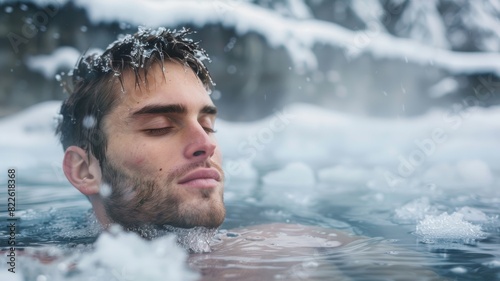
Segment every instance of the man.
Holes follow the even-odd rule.
[[[157,30],[141,30],[133,35],[128,35],[112,44],[102,55],[95,54],[82,57],[72,73],[72,85],[66,85],[71,96],[61,105],[62,120],[57,129],[64,149],[63,170],[70,183],[88,198],[99,222],[105,229],[111,224],[117,224],[147,237],[159,232],[150,230],[179,228],[186,229],[197,227],[217,229],[226,217],[223,201],[224,174],[221,168],[222,157],[214,135],[214,126],[217,110],[209,96],[212,81],[207,69],[200,59],[207,55],[196,43],[186,37],[188,31],[171,32],[161,28]]]
[[[214,136],[214,124],[217,111],[208,94],[212,83],[208,71],[199,58],[204,53],[197,44],[185,38],[187,31],[173,32],[160,29],[156,31],[143,30],[116,42],[101,55],[92,55],[81,58],[73,73],[73,85],[69,97],[62,105],[61,112],[63,119],[57,130],[65,151],[63,163],[64,173],[73,186],[88,197],[99,221],[105,227],[114,222],[130,229],[134,229],[149,225],[168,225],[186,228],[200,226],[217,228],[224,221],[223,188],[224,178],[221,166],[221,155]]]
[[[57,129],[64,149],[63,170],[70,183],[89,198],[97,219],[104,228],[116,223],[149,239],[172,229],[180,236],[179,241],[194,252],[209,252],[212,245],[214,252],[209,256],[192,255],[190,264],[201,270],[208,279],[218,280],[231,275],[236,280],[261,278],[266,279],[272,278],[303,262],[305,258],[324,250],[338,247],[356,239],[340,232],[304,226],[277,224],[251,227],[234,231],[229,235],[218,235],[209,246],[208,242],[225,218],[223,199],[224,175],[221,165],[222,157],[214,135],[214,127],[217,111],[209,96],[212,83],[207,69],[200,59],[206,55],[196,43],[186,38],[188,31],[171,32],[161,28],[155,31],[143,30],[115,42],[101,55],[89,55],[80,59],[72,74],[72,84],[67,87],[70,95],[61,108],[62,120]],[[201,241],[188,235],[199,234],[197,238],[204,237],[205,245],[196,245]],[[299,257],[286,262],[279,260],[288,255]]]

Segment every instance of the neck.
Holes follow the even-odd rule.
[[[135,228],[129,230],[136,232],[142,237],[148,239],[154,239],[161,236],[174,234],[177,238],[177,242],[179,245],[192,253],[206,253],[211,251],[210,246],[212,239],[217,232],[218,228],[195,227],[191,228],[183,228],[171,226],[170,225],[154,226],[149,225]]]

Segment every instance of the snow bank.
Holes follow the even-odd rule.
[[[60,47],[51,54],[34,56],[28,58],[26,62],[28,67],[32,70],[41,72],[47,79],[53,79],[57,73],[63,69],[73,69],[77,61],[81,54],[78,50],[72,47]]]
[[[43,74],[46,79],[53,79],[60,71],[65,70],[69,70],[73,69],[77,61],[82,54],[76,49],[72,47],[60,47],[53,52],[53,53],[45,55],[40,55],[28,57],[26,61],[26,65],[32,70],[37,71]],[[86,54],[98,53],[102,53],[102,50],[93,48],[87,51]]]
[[[483,189],[491,188],[499,181],[494,171],[499,170],[500,146],[498,140],[500,108],[471,109],[460,114],[437,110],[416,118],[402,119],[382,119],[354,116],[325,110],[315,106],[303,104],[294,104],[264,119],[248,123],[235,123],[222,120],[217,121],[217,138],[226,161],[225,172],[233,180],[248,180],[254,182],[261,176],[257,171],[267,167],[282,169],[289,163],[300,162],[310,167],[298,180],[293,173],[280,178],[290,182],[313,184],[318,181],[328,183],[361,183],[363,187],[369,184],[374,190],[384,186],[399,187],[391,184],[391,176],[403,180],[417,179],[441,187],[471,187]],[[7,169],[6,165],[29,169],[35,166],[59,172],[63,151],[54,133],[55,121],[60,105],[59,101],[38,104],[14,115],[0,119],[0,130],[9,134],[0,140],[0,157],[7,160],[0,163],[0,168]],[[268,183],[275,182],[278,177],[269,175],[265,178]],[[404,186],[397,190],[404,191],[409,189]],[[64,176],[59,174],[60,181],[65,181]],[[436,129],[441,133],[436,140]]]
[[[97,0],[85,1],[81,0],[76,3],[89,11],[89,16],[94,23],[120,21],[138,25],[159,26],[163,25],[172,26],[189,23],[199,27],[209,24],[220,24],[229,28],[235,28],[240,36],[250,32],[255,32],[265,37],[272,47],[284,47],[298,66],[315,69],[317,65],[317,60],[311,50],[314,44],[324,44],[341,47],[351,56],[356,56],[366,52],[380,58],[398,59],[426,65],[430,63],[457,74],[484,72],[492,72],[500,76],[500,53],[460,53],[431,47],[409,40],[397,38],[386,34],[381,31],[352,31],[332,23],[311,19],[298,21],[292,18],[288,18],[256,5],[243,1],[228,2],[222,1],[170,1],[166,2],[150,1],[143,1],[139,2],[130,0],[124,1],[115,0],[103,2]]]
[[[110,231],[112,233],[103,233],[98,239],[95,244],[95,250],[88,254],[84,255],[82,259],[77,263],[77,267],[87,279],[92,276],[97,279],[102,280],[112,277],[116,277],[121,280],[174,280],[185,281],[197,279],[198,275],[188,269],[186,263],[187,255],[186,251],[177,245],[175,236],[164,236],[151,241],[146,241],[136,234],[115,229]]]
[[[122,22],[153,27],[160,26],[175,26],[189,24],[200,27],[210,24],[220,24],[227,28],[234,28],[239,35],[255,32],[263,36],[272,47],[282,47],[287,50],[298,69],[315,70],[319,62],[311,48],[316,44],[324,44],[342,48],[348,57],[354,57],[367,53],[382,59],[395,59],[425,65],[432,64],[453,74],[494,73],[500,77],[500,54],[494,52],[488,53],[461,53],[433,47],[410,40],[399,38],[389,35],[380,28],[373,30],[352,31],[336,24],[329,22],[307,18],[305,11],[300,12],[304,19],[300,20],[282,15],[273,11],[245,1],[206,1],[192,0],[156,1],[112,0],[108,1],[90,0],[79,0],[74,3],[87,10],[91,21],[96,25],[102,22]],[[50,57],[33,58],[30,63],[31,67],[42,70],[47,77],[53,76],[56,70],[69,62],[74,62],[74,51],[69,48],[59,51]]]
[[[56,118],[58,114],[61,103],[60,101],[50,101],[37,104],[19,113],[0,119],[0,131],[5,132],[0,141],[0,160],[0,169],[15,168],[30,172],[25,174],[20,170],[19,177],[27,176],[38,182],[66,182],[61,166],[63,151],[55,134]]]
[[[189,269],[186,262],[188,256],[186,250],[177,245],[175,236],[169,235],[152,240],[146,240],[131,232],[124,232],[117,226],[112,228],[107,232],[103,232],[92,246],[79,245],[71,249],[71,253],[54,247],[31,248],[27,249],[27,255],[23,257],[27,262],[20,263],[18,270],[15,275],[22,273],[26,280],[50,280],[59,281],[66,280],[73,281],[96,280],[116,280],[122,281],[145,280],[158,280],[186,281],[199,279],[199,274]],[[50,263],[43,263],[29,256],[42,256],[47,255],[57,258]]]

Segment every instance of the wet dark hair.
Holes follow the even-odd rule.
[[[105,159],[107,137],[102,128],[103,119],[113,108],[119,95],[124,94],[124,73],[129,72],[134,74],[136,87],[147,86],[147,73],[154,65],[159,65],[163,72],[165,60],[177,61],[192,69],[208,91],[213,84],[209,73],[202,60],[208,58],[205,52],[197,43],[185,36],[193,33],[187,29],[172,31],[162,28],[155,30],[140,28],[138,32],[132,35],[127,35],[111,44],[101,55],[97,54],[83,55],[78,61],[67,83],[63,83],[64,88],[68,91],[69,96],[63,103],[60,110],[61,118],[56,130],[59,135],[64,150],[73,145],[80,147],[91,153],[101,162]]]

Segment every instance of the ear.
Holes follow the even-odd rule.
[[[83,194],[88,196],[98,194],[101,181],[101,169],[98,161],[92,154],[88,155],[84,149],[76,146],[69,146],[65,152],[63,162],[63,170],[65,175],[71,184]]]

